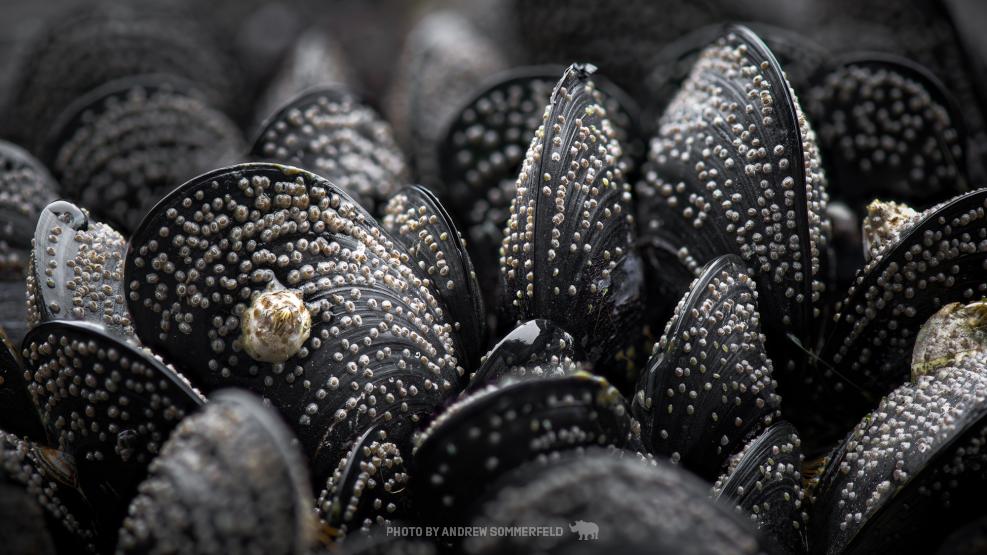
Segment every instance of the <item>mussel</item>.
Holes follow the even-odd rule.
[[[578,371],[570,375],[554,373],[541,377],[507,378],[498,385],[489,386],[460,400],[437,417],[417,440],[414,455],[413,483],[416,506],[425,521],[435,524],[463,524],[469,510],[492,481],[527,462],[552,457],[558,453],[595,445],[640,448],[640,427],[631,417],[626,402],[616,389],[602,378]]]
[[[57,553],[96,553],[98,541],[96,528],[92,518],[92,510],[80,489],[73,457],[63,452],[20,438],[13,434],[0,431],[0,533],[4,539],[4,552],[11,553],[52,554]]]
[[[180,82],[172,76],[141,76],[110,82],[80,97],[67,107],[53,124],[45,143],[45,158],[61,185],[62,193],[93,209],[96,215],[126,231],[134,230],[146,211],[166,194],[189,178],[220,165],[237,161],[244,149],[238,128],[222,113],[211,107],[206,97],[190,84]]]
[[[772,364],[765,351],[758,310],[759,296],[753,280],[739,256],[727,255],[714,260],[707,265],[679,303],[639,381],[632,405],[633,414],[641,422],[643,443],[650,452],[668,456],[710,481],[718,475],[724,462],[754,436],[779,417],[781,400],[777,393]]]
[[[805,553],[808,549],[808,498],[805,494],[801,472],[803,461],[800,438],[792,425],[784,421],[775,423],[746,445],[742,451],[731,457],[728,469],[714,484],[712,498],[721,501],[732,502],[738,511],[749,517],[766,536],[765,541],[775,543],[779,552],[792,553]]]
[[[923,334],[924,342],[916,345],[912,379],[894,389],[863,419],[829,457],[828,465],[815,494],[817,500],[812,514],[814,543],[822,553],[863,553],[892,548],[927,553],[951,532],[982,513],[980,495],[987,467],[987,369],[987,332],[987,304],[980,300],[963,307],[948,305],[927,323]]]
[[[695,272],[717,255],[732,253],[740,256],[757,285],[770,357],[783,372],[806,365],[806,351],[814,347],[819,332],[816,320],[821,317],[829,223],[825,212],[828,196],[813,132],[777,60],[763,42],[746,27],[734,27],[702,52],[689,77],[662,116],[637,191],[641,232],[661,272],[682,276],[682,269]]]
[[[504,231],[500,254],[501,273],[504,290],[502,304],[509,318],[518,323],[535,318],[551,319],[568,330],[591,362],[611,355],[630,340],[625,333],[640,320],[643,275],[642,264],[634,248],[634,222],[630,207],[630,188],[624,180],[621,161],[622,151],[602,100],[591,79],[592,67],[571,65],[556,85],[522,165]]]
[[[136,336],[206,391],[239,386],[269,399],[293,427],[312,466],[313,483],[321,485],[360,435],[374,425],[419,420],[461,389],[466,379],[449,313],[432,283],[418,271],[403,245],[337,186],[319,176],[297,168],[265,163],[239,165],[205,174],[176,189],[150,213],[130,240],[123,281]]]
[[[57,185],[45,167],[25,150],[11,143],[0,141],[0,326],[14,342],[19,342],[26,331],[23,303],[25,289],[24,276],[27,271],[34,228],[38,217],[45,205],[56,198]]]
[[[149,554],[217,552],[232,554],[265,553],[293,555],[306,553],[313,542],[315,529],[311,505],[311,489],[301,455],[292,443],[292,436],[278,415],[256,398],[242,391],[221,391],[213,395],[201,411],[186,418],[179,424],[148,469],[148,478],[140,485],[121,529],[117,546],[117,554]]]
[[[343,89],[324,85],[292,99],[266,120],[259,131],[252,150],[255,157],[307,169],[330,180],[371,211],[407,183],[409,173],[402,153],[395,142],[390,126],[355,95]]]
[[[133,496],[151,461],[159,452],[171,431],[185,415],[199,407],[206,400],[183,377],[149,353],[98,324],[82,321],[48,321],[33,327],[25,338],[22,351],[30,394],[41,415],[50,446],[70,455],[75,461],[80,488],[92,505],[103,538],[113,538],[125,511],[125,503]]]

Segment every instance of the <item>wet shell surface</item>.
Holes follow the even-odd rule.
[[[633,420],[622,396],[603,379],[586,373],[578,373],[570,376],[526,379],[489,387],[459,401],[436,418],[418,440],[414,455],[414,482],[416,505],[425,519],[435,524],[461,524],[474,501],[493,480],[526,462],[586,446],[637,447],[641,430]]]
[[[349,535],[366,535],[413,517],[409,467],[412,448],[411,438],[417,423],[410,418],[373,425],[357,440],[326,482],[316,501],[316,511],[335,538],[340,539]],[[424,419],[431,415],[422,413],[420,417]]]
[[[468,394],[505,380],[548,377],[572,374],[579,369],[575,347],[575,340],[564,330],[548,320],[536,319],[519,325],[502,339],[481,359],[481,363],[475,372],[470,375],[470,382],[463,394]]]
[[[411,185],[390,198],[384,208],[383,227],[405,245],[410,258],[409,262],[423,277],[431,282],[444,306],[458,338],[460,359],[474,367],[486,342],[486,313],[475,270],[463,238],[437,197],[424,187]]]
[[[121,337],[133,337],[133,330],[127,308],[123,285],[123,264],[127,245],[121,234],[109,226],[100,222],[92,221],[87,213],[75,205],[66,201],[56,201],[45,208],[40,217],[35,232],[27,284],[27,317],[30,327],[51,320],[80,320],[100,324]]]
[[[9,553],[60,553],[96,553],[97,545],[96,529],[91,519],[92,509],[78,488],[77,475],[72,457],[62,452],[19,438],[14,434],[0,431],[0,516],[0,529],[4,536],[4,550]]]
[[[718,479],[712,490],[712,498],[718,501],[732,503],[740,513],[750,518],[752,522],[785,553],[804,553],[808,551],[807,535],[808,531],[808,499],[803,489],[801,441],[795,428],[787,422],[777,422],[745,446],[743,450],[732,457],[727,472]]]
[[[149,463],[159,452],[168,435],[181,419],[204,402],[204,398],[178,373],[135,345],[120,339],[101,325],[85,322],[52,321],[35,326],[25,339],[22,353],[29,379],[29,390],[40,411],[50,445],[72,456],[76,462],[81,487],[96,511],[103,533],[114,536],[128,500],[145,474]]]
[[[413,417],[423,407],[430,410],[461,389],[466,374],[457,357],[455,333],[435,290],[412,266],[407,251],[363,209],[331,182],[306,171],[274,164],[245,164],[215,171],[188,182],[161,202],[132,237],[126,262],[125,287],[134,326],[141,341],[169,360],[206,391],[227,387],[241,387],[269,399],[295,430],[313,467],[313,480],[320,484],[348,451],[349,444],[376,422]],[[299,294],[311,320],[309,335],[289,358],[274,363],[252,357],[245,341],[243,323],[252,307],[261,307],[260,320],[279,316],[265,313],[257,300],[270,291],[287,289]],[[299,317],[301,304],[276,335],[303,337],[308,318]]]
[[[641,263],[633,249],[633,217],[629,209],[630,188],[624,181],[621,162],[622,151],[602,101],[589,75],[594,69],[576,65],[570,66],[557,84],[521,168],[502,240],[500,262],[506,312],[518,323],[540,317],[564,325],[592,361],[601,357],[604,344],[610,350],[628,339],[621,334],[638,319],[643,276]]]
[[[169,76],[146,76],[114,81],[80,98],[65,110],[54,125],[46,145],[46,159],[61,185],[63,193],[95,211],[95,215],[127,231],[134,230],[144,214],[162,197],[187,179],[220,165],[238,160],[245,148],[238,129],[225,115],[209,106],[198,92],[190,87],[175,84],[176,80]]]
[[[705,268],[679,303],[640,378],[632,405],[632,413],[641,422],[643,442],[650,452],[667,456],[707,479],[715,478],[728,457],[740,450],[746,441],[780,416],[781,398],[777,395],[772,363],[766,355],[758,310],[759,294],[740,257],[727,255],[716,259]]]
[[[922,208],[967,191],[965,150],[967,139],[962,115],[940,81],[915,64],[902,60],[876,58],[852,61],[826,75],[806,95],[807,112],[815,123],[820,146],[832,186],[831,194],[859,206],[875,197],[904,201]]]
[[[684,470],[663,460],[646,461],[633,454],[616,454],[597,448],[589,448],[521,467],[482,505],[472,525],[492,527],[526,526],[535,521],[541,526],[562,528],[562,535],[527,537],[503,535],[464,539],[464,552],[477,555],[535,550],[541,554],[598,553],[603,550],[625,553],[760,554],[764,549],[752,527],[726,505],[711,502],[705,497],[709,486]]]
[[[409,173],[402,152],[395,142],[390,125],[355,95],[342,89],[322,86],[292,99],[266,120],[259,131],[252,150],[253,155],[259,158],[303,168],[328,179],[345,191],[369,211],[408,183]]]
[[[980,514],[982,484],[987,477],[987,453],[984,446],[987,441],[987,369],[982,356],[958,366],[949,366],[900,386],[883,399],[877,407],[858,424],[833,455],[820,484],[812,517],[813,543],[828,553],[861,553],[881,549],[896,549],[928,552],[950,532],[975,515]]]
[[[292,443],[291,433],[277,415],[257,398],[241,391],[216,392],[201,411],[184,419],[173,432],[148,470],[149,477],[140,485],[121,529],[117,546],[117,554],[216,553],[233,554],[264,553],[292,555],[307,553],[314,533],[310,487],[301,454]]]
[[[744,27],[735,27],[701,53],[692,72],[661,118],[657,136],[653,138],[643,180],[637,185],[638,209],[643,238],[677,259],[680,264],[696,272],[715,256],[730,253],[740,255],[758,286],[760,311],[764,317],[769,350],[776,364],[801,366],[804,355],[792,340],[807,348],[813,344],[821,296],[825,288],[821,267],[830,227],[824,211],[828,200],[814,136],[775,57],[758,37]]]

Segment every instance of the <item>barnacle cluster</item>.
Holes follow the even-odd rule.
[[[15,50],[18,71],[0,80],[0,223],[0,552],[53,554],[604,553],[839,553],[976,551],[987,543],[987,198],[987,125],[979,86],[984,67],[936,1],[809,0],[787,8],[747,1],[431,1],[420,13],[400,3],[221,2],[207,10],[187,0],[148,0],[139,6],[102,1],[67,11],[38,2],[38,29]],[[5,4],[0,22],[32,19]]]

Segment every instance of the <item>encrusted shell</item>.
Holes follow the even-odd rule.
[[[56,201],[46,207],[39,218],[35,232],[27,282],[27,317],[30,326],[53,320],[78,320],[98,323],[122,337],[133,338],[133,330],[127,308],[123,284],[123,266],[126,244],[121,234],[106,224],[91,221],[87,213],[75,205],[66,201]]]
[[[142,342],[169,360],[206,391],[224,387],[241,387],[269,399],[292,426],[313,466],[313,480],[320,484],[346,453],[351,442],[376,422],[408,417],[434,407],[458,392],[465,381],[465,372],[456,355],[453,327],[435,290],[412,266],[407,251],[363,209],[332,183],[307,171],[274,164],[244,164],[207,173],[176,189],[153,210],[132,237],[125,266],[125,286],[135,329]],[[299,292],[311,317],[311,334],[295,354],[283,362],[271,363],[252,358],[244,348],[241,327],[244,313],[259,294],[281,288]]]
[[[189,178],[222,164],[237,161],[245,147],[238,129],[226,116],[213,108],[193,88],[176,84],[177,80],[170,76],[143,76],[135,78],[113,81],[83,96],[67,107],[53,126],[46,143],[44,158],[61,184],[63,193],[93,210],[95,215],[126,231],[132,231],[147,211],[166,194]]]
[[[898,387],[859,423],[834,453],[818,487],[812,517],[812,543],[827,553],[864,553],[879,550],[898,550],[912,552],[929,552],[950,532],[972,515],[981,514],[983,485],[987,477],[987,370],[984,357],[976,357],[958,367],[948,366]]]
[[[402,153],[395,141],[389,124],[355,95],[342,89],[322,86],[291,99],[266,120],[257,134],[251,153],[258,158],[304,168],[326,178],[344,190],[367,209],[371,210],[405,185],[410,175]]]
[[[758,306],[760,298],[753,281],[739,257],[728,255],[716,259],[707,265],[679,303],[639,380],[631,408],[634,415],[641,423],[643,442],[650,452],[667,456],[707,479],[715,479],[727,458],[738,451],[748,439],[779,417],[780,398],[776,393],[772,362],[766,356]]]
[[[433,524],[462,524],[472,503],[493,480],[528,461],[549,457],[560,452],[593,445],[638,446],[640,428],[632,419],[623,397],[603,379],[583,372],[570,376],[522,380],[489,387],[459,401],[436,418],[417,441],[414,457],[414,481],[416,508]]]
[[[822,349],[816,368],[806,374],[803,389],[808,395],[807,406],[828,408],[825,417],[817,411],[806,411],[806,416],[815,413],[815,421],[826,424],[830,438],[842,434],[881,397],[909,378],[913,345],[920,326],[941,307],[952,302],[968,302],[987,294],[987,285],[983,278],[987,262],[987,188],[959,196],[925,211],[909,226],[896,232],[897,240],[881,249],[858,273],[848,293],[838,305],[833,328]]]
[[[57,184],[44,166],[27,152],[21,148],[11,143],[0,141],[0,280],[11,279],[19,279],[26,269],[33,231],[42,209],[56,198]]]
[[[184,419],[173,432],[148,470],[149,476],[139,487],[120,532],[116,553],[121,554],[209,553],[240,554],[262,553],[299,555],[307,553],[314,538],[314,521],[311,504],[311,488],[301,455],[292,443],[293,438],[278,415],[256,398],[244,392],[232,390],[215,393],[201,411]]]
[[[503,302],[510,317],[519,323],[534,318],[550,319],[567,328],[590,359],[595,361],[628,340],[624,331],[639,319],[643,270],[633,246],[633,218],[629,209],[630,188],[624,181],[621,162],[622,151],[600,96],[590,77],[593,67],[570,66],[557,84],[521,167],[503,236],[500,257],[501,274],[505,289]]]
[[[824,284],[822,266],[830,228],[825,212],[828,198],[813,133],[776,58],[753,32],[743,27],[735,27],[701,53],[692,72],[660,120],[658,135],[653,139],[642,182],[637,185],[639,214],[643,238],[694,272],[716,256],[729,253],[740,255],[757,284],[769,352],[781,369],[804,365],[804,350],[814,345]]]
[[[78,487],[77,477],[73,458],[65,453],[19,438],[14,434],[0,430],[0,515],[0,531],[4,539],[4,552],[9,553],[65,553],[96,553],[98,544],[103,545],[98,538],[92,516],[92,509]]]
[[[712,492],[713,499],[734,504],[737,511],[751,519],[763,533],[777,543],[781,551],[788,553],[804,553],[808,551],[807,534],[808,530],[807,497],[803,489],[801,471],[803,460],[801,441],[794,427],[786,422],[777,422],[745,446],[743,450],[732,457],[727,472],[720,477],[714,485]]]
[[[463,394],[469,394],[490,385],[509,379],[539,378],[572,374],[579,368],[576,362],[575,340],[564,330],[548,320],[537,319],[520,324],[497,343],[481,360],[481,364],[470,376],[470,382]]]
[[[134,493],[152,458],[158,454],[169,433],[185,415],[199,407],[205,400],[182,376],[145,351],[99,325],[88,322],[51,321],[35,326],[25,338],[22,353],[29,380],[29,390],[40,411],[50,445],[72,456],[76,462],[81,488],[94,508],[103,534],[113,537],[125,510],[124,504]]]
[[[408,263],[419,272],[422,278],[430,281],[447,311],[447,319],[452,323],[459,347],[460,358],[474,368],[486,343],[486,313],[475,270],[464,240],[448,214],[436,196],[424,187],[412,186],[402,190],[390,198],[384,208],[383,227],[407,248],[409,258]]]
[[[874,197],[890,200],[905,201],[923,208],[967,190],[965,149],[967,139],[962,114],[940,82],[923,68],[905,60],[875,58],[850,61],[821,78],[806,94],[806,109],[815,125],[820,147],[832,185],[831,193],[858,208]]]

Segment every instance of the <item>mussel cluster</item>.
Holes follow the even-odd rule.
[[[759,553],[983,552],[987,539],[987,285],[987,97],[980,95],[983,68],[938,1],[814,1],[783,11],[752,2],[484,0],[444,3],[418,15],[392,65],[367,66],[352,33],[376,21],[351,3],[223,6],[218,15],[183,0],[152,0],[53,10],[23,46],[3,111],[0,167],[0,552],[42,554]]]

